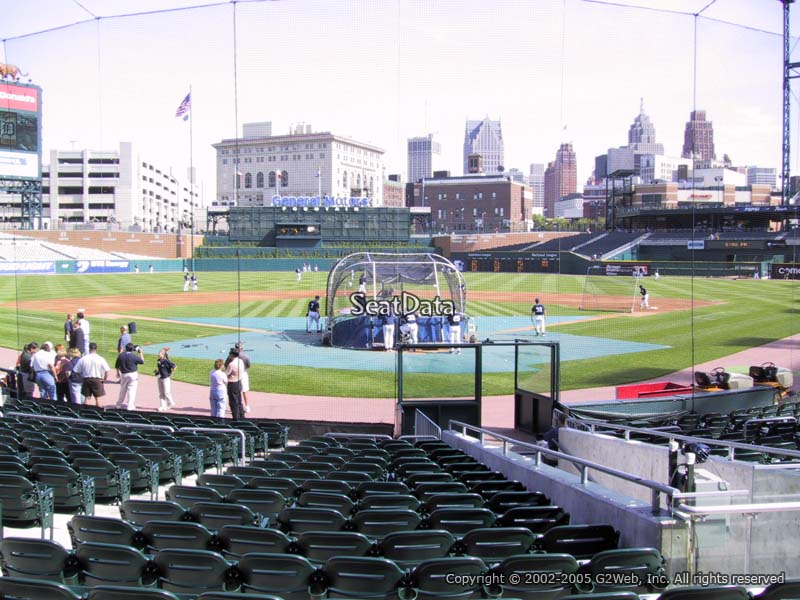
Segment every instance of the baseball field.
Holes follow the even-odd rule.
[[[305,333],[306,304],[316,293],[325,298],[326,273],[305,273],[299,283],[293,272],[199,272],[199,292],[183,292],[183,273],[93,274],[0,277],[0,346],[17,349],[29,341],[62,341],[65,316],[84,308],[91,325],[91,338],[113,366],[120,325],[136,321],[138,331],[133,340],[145,349],[147,361],[143,372],[152,372],[158,350],[166,345],[179,368],[173,378],[205,385],[214,359],[224,357],[235,341],[242,340],[252,361],[251,386],[254,390],[292,394],[350,397],[393,397],[396,385],[393,353],[323,347],[318,335]],[[588,290],[585,276],[467,273],[467,311],[477,325],[477,338],[536,340],[530,318],[531,305],[536,296],[547,306],[548,341],[560,341],[562,390],[620,384],[653,378],[800,332],[800,284],[796,281],[667,277],[642,279],[650,295],[650,309],[640,311],[633,279],[607,277]],[[414,358],[414,375],[405,387],[406,396],[447,397],[471,395],[473,362],[466,352],[463,356],[432,353]],[[510,394],[513,382],[512,362],[500,355],[484,363],[483,395]],[[636,306],[633,312],[579,309],[588,292],[600,300],[591,306]]]

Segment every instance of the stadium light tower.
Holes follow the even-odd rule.
[[[783,5],[783,44],[784,48],[783,65],[783,117],[782,140],[782,189],[781,202],[783,206],[788,206],[789,199],[790,165],[790,157],[791,153],[790,142],[791,129],[790,122],[791,80],[800,77],[798,70],[800,62],[791,62],[790,31],[789,17],[790,13],[790,5],[796,0],[779,0]]]

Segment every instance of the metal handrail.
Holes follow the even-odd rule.
[[[366,434],[352,433],[332,432],[323,433],[323,437],[340,438],[346,438],[370,440],[374,441],[383,440],[389,440],[393,439],[392,436],[385,434]]]
[[[158,425],[142,423],[138,423],[123,421],[117,421],[79,418],[73,417],[65,417],[49,415],[44,415],[36,413],[27,413],[15,411],[4,413],[10,416],[17,416],[30,417],[50,420],[74,422],[78,422],[82,424],[95,424],[108,426],[112,425],[148,429],[159,429],[171,432],[176,431],[173,427],[165,425]]]
[[[415,421],[414,428],[416,436],[432,436],[439,440],[441,439],[441,434],[442,430],[440,426],[431,419],[423,412],[419,409],[415,409]]]
[[[177,430],[180,431],[190,431],[211,432],[215,432],[231,434],[238,434],[241,439],[240,451],[242,464],[246,464],[246,436],[244,431],[240,429],[224,428],[194,427],[182,427]]]
[[[726,440],[688,436],[671,432],[665,432],[654,429],[647,429],[617,424],[591,419],[577,419],[573,417],[567,417],[566,425],[581,425],[588,428],[589,433],[603,433],[596,428],[621,431],[625,432],[624,440],[630,440],[630,432],[639,433],[653,437],[665,438],[669,441],[677,440],[702,443],[711,446],[726,447],[729,451],[729,459],[732,455],[732,449],[759,451],[765,454],[775,454],[800,459],[800,451],[774,448],[766,446],[759,446]]]
[[[648,488],[651,492],[651,509],[653,514],[658,514],[661,510],[660,505],[661,495],[664,494],[667,498],[667,505],[671,506],[675,500],[684,496],[677,488],[611,468],[600,464],[529,443],[520,441],[498,433],[455,420],[449,420],[449,429],[465,437],[468,430],[478,433],[481,444],[485,444],[485,436],[492,437],[503,442],[502,451],[505,457],[508,453],[509,444],[534,450],[534,466],[540,466],[542,455],[570,462],[580,470],[581,485],[585,485],[589,482],[588,471],[592,469],[628,482]],[[460,432],[454,428],[461,428]]]
[[[693,517],[701,517],[711,515],[740,514],[745,515],[752,515],[760,513],[773,512],[789,512],[800,511],[800,502],[776,502],[774,503],[759,503],[724,505],[713,505],[691,506],[683,504],[679,504],[676,508],[678,511],[686,513]]]

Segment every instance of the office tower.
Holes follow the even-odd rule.
[[[478,153],[482,158],[483,173],[494,174],[502,171],[498,168],[504,166],[504,151],[501,122],[492,120],[487,117],[482,120],[467,120],[466,124],[463,157],[464,165],[464,174],[470,174],[468,156]]]
[[[706,112],[704,111],[692,111],[690,114],[690,120],[686,123],[684,135],[684,141],[682,153],[682,157],[709,162],[715,160],[713,123],[706,120]]]
[[[556,154],[556,160],[549,163],[544,175],[544,194],[545,216],[550,217],[554,216],[555,203],[564,197],[577,191],[577,171],[576,156],[571,143],[562,143]]]
[[[408,139],[408,181],[413,183],[419,181],[423,178],[428,178],[432,177],[433,169],[433,154],[439,155],[442,151],[439,143],[434,141],[432,133],[426,136],[414,137]]]

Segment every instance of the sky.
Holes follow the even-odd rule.
[[[274,133],[287,133],[292,124],[309,123],[315,131],[329,131],[384,148],[385,173],[406,173],[406,138],[433,133],[443,148],[433,167],[461,174],[465,120],[489,117],[502,120],[506,167],[528,171],[529,164],[553,161],[560,142],[571,142],[577,155],[579,183],[591,176],[595,156],[627,143],[627,133],[642,100],[668,155],[680,155],[685,124],[692,109],[705,110],[714,125],[717,157],[728,154],[735,164],[781,168],[782,4],[777,0],[617,0],[611,3],[582,0],[297,0],[243,1],[200,7],[183,0],[0,0],[0,62],[17,64],[43,91],[43,148],[115,149],[122,140],[134,142],[142,157],[182,175],[190,162],[197,168],[206,204],[215,198],[215,153],[210,144],[236,136],[244,122],[272,121]],[[800,172],[800,109],[797,90],[792,93],[792,172]],[[193,102],[191,126],[173,115],[191,86]],[[800,36],[800,5],[793,5],[792,30]],[[621,3],[688,13],[674,14],[617,5]],[[798,60],[797,38],[792,38],[793,60]],[[155,14],[143,13],[164,8],[183,9]]]

